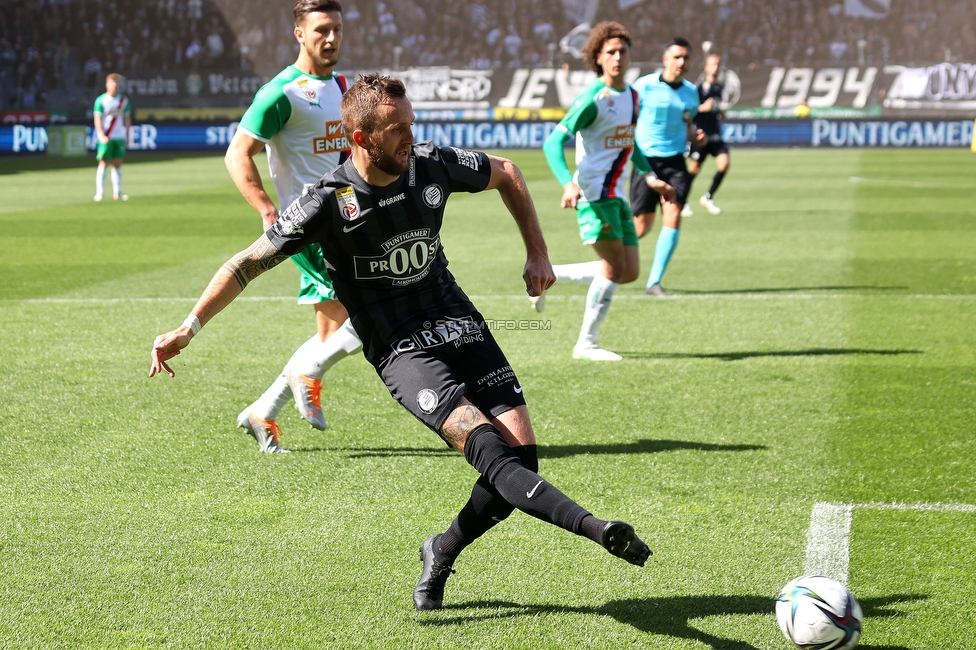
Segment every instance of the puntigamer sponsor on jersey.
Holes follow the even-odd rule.
[[[354,256],[356,279],[369,280],[388,279],[395,286],[401,286],[418,282],[426,277],[440,245],[438,236],[431,238],[431,229],[425,228],[406,232],[388,240],[382,244],[384,254],[376,256]]]
[[[326,136],[313,138],[313,153],[318,154],[346,151],[350,150],[350,146],[343,129],[341,121],[326,121],[325,126]]]
[[[619,149],[630,148],[634,146],[634,139],[635,125],[621,125],[616,127],[614,135],[606,137],[604,145],[606,149]]]

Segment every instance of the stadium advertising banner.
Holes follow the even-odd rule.
[[[232,106],[248,105],[265,81],[261,77],[253,74],[216,72],[199,74],[198,73],[172,73],[142,76],[125,76],[120,91],[130,97],[136,107],[167,107],[180,104]]]
[[[970,120],[854,120],[813,119],[809,120],[728,120],[723,125],[723,140],[736,147],[896,147],[970,147],[973,141],[974,122]],[[454,120],[417,122],[413,127],[416,140],[430,140],[439,145],[479,149],[539,149],[556,125],[557,121],[503,121],[487,119],[463,121]],[[135,124],[130,131],[127,147],[129,151],[225,151],[236,130],[238,122],[208,124]],[[47,152],[49,143],[48,126],[18,125],[0,126],[0,154],[34,154]],[[96,143],[92,127],[87,127],[86,143],[88,151],[94,151]]]
[[[976,63],[958,62],[919,67],[903,65],[861,66],[839,63],[835,66],[797,67],[760,66],[750,70],[729,68],[724,71],[725,95],[722,102],[729,118],[748,119],[791,118],[794,107],[805,104],[816,117],[832,118],[885,117],[948,117],[976,112]],[[456,69],[445,66],[382,71],[403,79],[419,119],[439,120],[558,120],[595,75],[592,71],[545,68],[524,69]],[[214,111],[247,107],[264,81],[259,75],[234,72],[192,73],[149,74],[124,78],[122,91],[130,97],[136,110],[153,113],[145,119],[221,119]],[[636,64],[627,71],[628,82],[659,70],[657,65]],[[26,121],[11,114],[3,114],[4,123]],[[28,122],[38,123],[45,118],[41,111]],[[353,79],[359,70],[342,71]]]
[[[779,67],[742,73],[740,98],[733,104],[746,107],[789,108],[804,104],[811,108],[844,108],[863,109],[870,106],[902,111],[971,113],[976,111],[976,64],[962,63],[943,63],[926,67],[911,67],[899,65],[888,65],[881,67],[837,67],[817,68],[803,67],[787,68]]]
[[[752,70],[725,69],[724,73],[725,93],[723,104],[730,118],[791,118],[794,107],[804,104],[817,115],[829,118],[892,117],[915,113],[919,115],[938,113],[941,118],[954,114],[976,112],[976,63],[943,63],[927,67],[911,67],[902,65],[814,67],[758,67]],[[441,111],[440,119],[487,119],[491,110],[496,119],[558,119],[595,76],[591,71],[544,68],[527,69],[459,70],[448,68],[427,68],[388,72],[404,79],[409,96],[419,117],[427,110],[431,119],[439,119],[435,112]],[[652,66],[634,66],[627,73],[628,82],[658,69]]]

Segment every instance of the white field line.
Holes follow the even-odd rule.
[[[666,300],[759,300],[876,299],[971,300],[976,299],[976,294],[853,294],[831,293],[791,293],[777,294],[764,293],[708,294],[675,294]],[[23,304],[110,304],[196,302],[199,297],[174,297],[88,298],[51,298],[0,299],[0,303]],[[496,300],[527,300],[527,295],[511,294],[469,295],[474,302],[484,302]],[[234,301],[265,302],[295,302],[295,296],[240,296]],[[571,295],[547,296],[549,301],[583,301],[586,295]],[[614,295],[614,300],[640,300],[655,302],[659,299],[638,295]]]
[[[806,557],[804,567],[804,574],[817,574],[832,578],[846,584],[848,579],[850,536],[853,509],[955,512],[976,513],[976,505],[943,503],[920,503],[916,504],[872,502],[851,504],[822,502],[818,502],[813,507],[807,537]]]
[[[877,179],[853,176],[848,178],[850,183],[908,187],[921,188],[940,188],[953,189],[959,187],[958,184],[948,183],[929,182],[892,179]]]
[[[849,557],[849,540],[852,517],[852,505],[819,502],[814,505],[811,515],[807,538],[806,560],[804,566],[804,575],[816,574],[832,578],[844,584],[847,584]]]

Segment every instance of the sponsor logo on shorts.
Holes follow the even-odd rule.
[[[430,208],[435,209],[439,207],[442,204],[444,196],[443,191],[438,184],[435,183],[427,186],[423,191],[423,197],[424,201]]]
[[[432,389],[423,389],[417,393],[417,400],[418,406],[423,413],[430,414],[435,410],[439,402],[437,394]]]
[[[402,339],[394,345],[394,352],[401,353],[422,349],[427,349],[450,344],[456,348],[468,343],[485,341],[481,324],[472,317],[468,316],[460,318],[445,318],[432,322],[425,322],[423,327],[415,331],[409,336]]]
[[[510,365],[506,365],[491,372],[476,381],[475,390],[478,390],[516,382],[516,377]],[[521,387],[516,383],[515,388],[515,393],[521,393]]]

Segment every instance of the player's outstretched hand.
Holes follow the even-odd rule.
[[[181,327],[176,330],[156,337],[151,354],[152,360],[149,376],[150,378],[163,371],[173,377],[175,373],[166,362],[179,354],[181,350],[187,346],[192,338],[192,334],[188,327]]]
[[[523,273],[527,293],[533,297],[541,295],[542,291],[546,290],[552,286],[556,281],[556,276],[550,261],[546,255],[537,255],[528,257],[525,265]]]
[[[697,147],[704,147],[708,142],[708,137],[706,133],[701,128],[695,131],[694,141],[693,139],[693,145]]]

